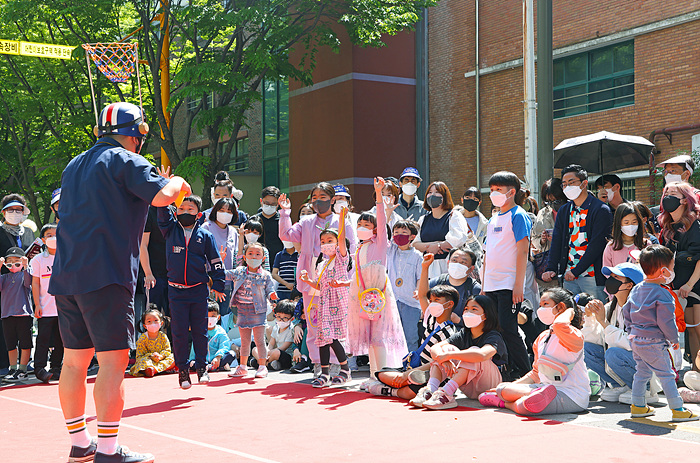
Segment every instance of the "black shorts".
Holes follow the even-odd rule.
[[[132,292],[122,285],[112,284],[94,291],[83,294],[67,296],[57,294],[56,299],[61,337],[65,348],[70,349],[87,349],[94,348],[96,352],[111,351],[135,348],[134,337],[134,296]]]
[[[19,343],[19,349],[31,349],[33,346],[32,335],[33,317],[29,316],[11,316],[2,319],[2,325],[5,341],[8,351],[17,349]]]
[[[288,353],[285,351],[280,350],[280,354],[278,360],[280,363],[281,370],[286,370],[292,367],[292,356]]]

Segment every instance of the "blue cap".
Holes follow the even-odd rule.
[[[335,196],[342,196],[351,197],[350,193],[349,192],[345,186],[341,184],[334,185]]]
[[[644,274],[640,266],[636,264],[625,262],[618,265],[614,267],[602,267],[602,274],[608,278],[613,273],[619,276],[625,277],[630,279],[635,285],[641,283],[644,279]]]
[[[408,176],[415,177],[419,179],[419,181],[423,181],[417,169],[413,167],[408,167],[403,170],[403,171],[400,177],[400,179]]]
[[[52,206],[57,202],[60,200],[61,190],[61,188],[57,188],[52,192],[51,201],[51,206]]]

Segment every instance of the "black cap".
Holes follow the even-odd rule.
[[[25,257],[25,253],[21,248],[17,247],[12,247],[8,249],[5,257]]]

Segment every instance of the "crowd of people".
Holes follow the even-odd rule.
[[[589,191],[587,171],[574,164],[543,184],[541,206],[513,172],[497,172],[489,178],[490,219],[481,212],[482,192],[468,187],[457,203],[445,182],[431,181],[421,200],[416,194],[424,181],[416,168],[406,167],[398,177],[375,177],[372,210],[356,211],[348,188],[323,182],[312,188],[304,204],[295,204],[274,185],[262,189],[256,214],[248,215],[240,209],[241,195],[225,172],[218,173],[211,191],[213,207],[203,212],[202,201],[166,169],[149,170],[151,189],[144,197],[165,194],[144,215],[143,235],[131,255],[140,262],[138,282],[129,294],[110,288],[110,299],[128,302],[136,291],[134,310],[123,323],[130,324],[131,375],[149,377],[174,371],[183,390],[192,386],[191,370],[199,383],[208,383],[212,371],[226,371],[231,378],[267,376],[269,370],[313,371],[312,387],[321,388],[346,384],[366,356],[371,376],[359,388],[374,395],[398,397],[417,408],[444,409],[456,407],[457,390],[486,406],[506,408],[523,415],[584,412],[591,399],[629,404],[632,417],[650,416],[662,390],[676,422],[699,419],[684,403],[700,401],[700,193],[687,182],[695,167],[691,158],[684,155],[662,163],[666,181],[660,206],[652,207],[622,198],[620,177],[606,174],[596,181],[597,196]],[[75,321],[69,307],[90,305],[90,297],[70,287],[69,239],[59,219],[72,220],[80,204],[67,205],[58,189],[51,198],[58,222],[42,226],[35,240],[24,198],[14,193],[2,199],[0,299],[7,382],[26,379],[33,345],[32,329],[37,324],[32,374],[45,383],[62,374],[63,352],[94,348],[98,355],[110,350],[108,339],[102,347],[67,333],[66,323]],[[76,456],[94,449],[83,418],[64,410]],[[62,276],[49,288],[58,246]],[[109,425],[98,420],[98,436],[107,440]],[[679,379],[684,355],[692,369]],[[105,444],[105,455],[118,451],[115,435],[111,447]],[[172,204],[178,190],[188,193],[179,204]],[[98,272],[100,261],[81,264]],[[80,233],[104,232],[87,228]]]

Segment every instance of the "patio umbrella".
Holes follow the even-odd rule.
[[[563,168],[571,164],[579,164],[590,173],[604,174],[627,168],[644,165],[648,165],[650,152],[655,145],[643,137],[635,136],[621,135],[605,131],[592,134],[566,139],[557,145],[554,149],[555,168]]]

